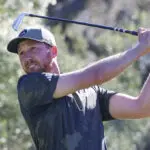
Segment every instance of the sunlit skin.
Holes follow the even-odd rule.
[[[59,67],[58,67],[56,59],[57,55],[57,49],[56,47],[52,47],[47,44],[40,42],[32,40],[25,40],[19,44],[18,49],[18,54],[20,59],[21,65],[23,69],[26,73],[37,72],[49,72],[59,74]]]

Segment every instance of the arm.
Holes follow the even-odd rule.
[[[149,92],[150,86],[150,73],[146,81],[145,80],[145,84],[144,84],[142,89],[138,97],[138,101],[140,102],[138,102],[140,106],[140,116],[143,117],[149,117],[150,115],[150,90]]]
[[[144,55],[144,54],[148,53],[147,46],[149,44],[146,44],[143,42],[145,37],[144,37],[147,33],[148,32],[150,34],[148,31],[144,34],[144,36],[142,30],[140,30],[139,33],[139,41],[140,41],[135,47],[128,50],[124,52],[108,57],[97,62],[89,66],[78,71],[60,75],[60,77],[58,81],[56,89],[54,93],[53,97],[56,98],[75,92],[77,90],[90,87],[91,86],[101,84],[109,80],[110,80],[118,75],[133,62],[139,58],[139,57]]]
[[[134,119],[148,117],[150,116],[150,91],[149,93],[150,85],[150,75],[149,75],[139,95],[140,96],[134,97],[124,94],[119,93],[113,96],[110,100],[109,110],[111,115],[115,118],[120,119]]]

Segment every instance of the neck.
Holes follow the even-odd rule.
[[[54,74],[58,74],[59,75],[60,74],[60,70],[58,64],[56,60],[54,60],[50,65],[48,69],[47,68],[47,72],[54,73]]]

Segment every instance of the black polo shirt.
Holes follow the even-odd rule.
[[[97,86],[86,89],[81,90],[63,97],[56,99],[53,98],[53,94],[56,88],[57,83],[59,76],[54,74],[46,73],[31,73],[21,77],[18,82],[18,87],[17,85],[18,93],[18,97],[21,111],[26,122],[29,128],[31,135],[36,146],[37,150],[106,150],[106,147],[104,139],[104,129],[102,121],[109,120],[113,119],[109,112],[109,100],[111,96],[115,94],[115,92],[106,90]]]

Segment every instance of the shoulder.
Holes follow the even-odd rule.
[[[42,93],[41,94],[45,92],[46,90],[54,87],[55,88],[59,77],[60,76],[49,73],[32,73],[28,74],[21,76],[19,80],[18,81],[17,87],[18,93],[22,93],[26,94],[26,93],[30,94],[28,93],[36,94],[38,92]]]
[[[39,105],[48,103],[52,102],[52,97],[56,87],[58,78],[60,76],[48,73],[31,73],[29,74],[23,75],[18,81],[17,89],[18,95],[18,99],[24,104],[29,106],[30,105]]]
[[[20,88],[18,87],[26,86],[24,87],[31,86],[29,87],[37,85],[40,86],[43,84],[45,84],[49,83],[54,80],[58,80],[58,75],[53,74],[49,73],[30,73],[25,75],[24,75],[19,78],[17,87]]]

